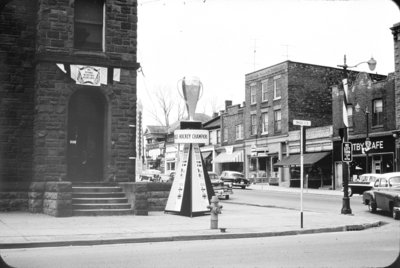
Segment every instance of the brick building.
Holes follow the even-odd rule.
[[[396,163],[397,167],[396,170],[400,171],[400,23],[397,23],[391,28],[394,39],[394,51],[395,73],[395,103],[396,111],[395,109],[396,127]]]
[[[349,124],[348,129],[348,140],[352,142],[353,150],[353,161],[349,164],[350,177],[365,173],[383,173],[395,171],[395,139],[392,134],[395,129],[395,112],[394,75],[390,73],[387,77],[382,75],[362,73],[353,73],[348,82],[349,86],[347,101],[348,120]],[[341,184],[342,171],[341,160],[341,139],[339,136],[339,129],[343,126],[341,113],[334,113],[333,117],[334,135],[333,139],[334,143],[334,175],[338,184]],[[332,91],[332,100],[333,110],[340,111],[343,104],[343,98],[339,88],[334,87]]]
[[[221,146],[216,148],[215,148],[217,155],[213,161],[216,171],[219,173],[224,170],[229,170],[241,172],[244,172],[244,124],[244,106],[240,105],[241,104],[232,105],[232,101],[227,101],[225,101],[225,110],[221,112]]]
[[[244,161],[246,175],[254,178],[276,183],[283,186],[299,186],[299,166],[295,164],[296,156],[300,151],[299,126],[292,125],[294,119],[311,121],[311,127],[317,130],[308,129],[306,151],[311,153],[307,169],[312,173],[323,173],[323,179],[325,183],[331,183],[332,164],[331,163],[332,111],[331,86],[341,81],[342,73],[340,69],[290,61],[287,61],[247,74],[245,78],[246,86],[244,117],[245,157]],[[319,177],[315,187],[321,185]],[[314,166],[318,166],[318,172],[314,172]],[[314,158],[311,155],[319,156]]]
[[[23,209],[28,208],[28,187],[35,188],[36,182],[61,181],[77,182],[88,181],[129,181],[135,178],[135,144],[136,106],[136,72],[138,65],[136,54],[137,46],[137,1],[96,0],[54,1],[12,0],[0,2],[0,93],[1,97],[0,118],[0,210]]]

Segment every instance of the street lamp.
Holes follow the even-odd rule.
[[[355,107],[356,112],[360,112],[361,111],[365,113],[366,119],[366,137],[364,145],[364,152],[366,155],[366,173],[369,173],[369,160],[368,151],[370,150],[370,146],[369,129],[369,113],[368,106],[366,106],[365,110],[361,108],[359,104],[357,103]]]
[[[343,173],[342,171],[343,177],[343,192],[344,192],[342,208],[341,213],[344,214],[351,214],[352,212],[351,208],[350,207],[350,201],[348,192],[349,172],[349,167],[347,162],[343,161],[342,163]],[[353,66],[348,66],[346,62],[346,55],[344,55],[344,63],[343,65],[339,65],[337,66],[343,68],[344,82],[343,86],[344,88],[348,86],[348,74],[347,69],[356,67],[363,63],[367,63],[372,72],[375,68],[377,63],[376,60],[371,57],[371,59],[367,61],[361,62]],[[346,124],[345,123],[343,134],[343,138],[342,142],[348,142],[348,129]],[[347,95],[346,97],[347,92],[345,92],[344,97],[344,104],[347,104]],[[347,105],[344,106],[347,107]]]

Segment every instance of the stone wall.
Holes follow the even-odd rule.
[[[46,184],[45,191],[43,197],[43,213],[51,216],[60,217],[67,217],[72,216],[72,186],[71,182],[47,182]]]
[[[32,213],[43,213],[51,216],[60,217],[65,217],[72,216],[72,186],[71,182],[33,182],[30,187],[30,190],[28,194],[29,198],[29,211]]]
[[[33,99],[34,91],[33,87],[34,73],[35,29],[35,18],[37,1],[27,0],[16,0],[8,2],[4,7],[0,7],[0,184],[8,182],[14,183],[30,180],[32,176],[32,149],[34,104]],[[18,185],[14,185],[17,187],[8,194],[8,199],[18,191]],[[16,199],[21,200],[22,196],[15,196]]]
[[[148,215],[148,211],[164,211],[168,198],[172,183],[165,183],[143,182],[130,183],[128,182],[123,182],[118,184],[118,185],[122,187],[130,203],[132,204],[135,215]]]
[[[0,184],[0,211],[13,211],[17,210],[22,211],[28,211],[28,190],[30,182],[26,181],[21,182],[5,182]]]

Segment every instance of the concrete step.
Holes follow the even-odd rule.
[[[125,193],[121,191],[122,192],[105,192],[107,193],[99,192],[78,192],[72,193],[72,198],[120,198],[125,197]]]
[[[129,200],[125,197],[108,197],[104,198],[100,197],[93,198],[89,197],[84,197],[80,198],[72,198],[72,204],[81,204],[100,203],[127,203],[128,201]]]
[[[130,209],[74,209],[73,211],[73,215],[76,216],[104,216],[123,215],[128,215],[133,214],[132,210]]]
[[[121,187],[117,186],[115,183],[101,182],[88,183],[87,182],[75,183],[72,186],[72,207],[74,216],[92,216],[127,215],[132,214],[132,208]]]
[[[127,203],[86,203],[82,204],[72,204],[73,211],[74,210],[79,210],[83,209],[94,210],[99,210],[118,209],[116,210],[123,209],[131,209],[131,205]]]
[[[100,192],[104,193],[117,192],[122,192],[122,188],[117,186],[74,186],[73,184],[72,188],[72,192],[74,193],[89,192]]]

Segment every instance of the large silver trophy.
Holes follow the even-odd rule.
[[[191,122],[192,121],[194,120],[195,112],[198,100],[201,98],[203,91],[203,86],[201,82],[198,77],[193,77],[186,78],[188,77],[185,77],[178,81],[178,91],[180,95],[185,101],[186,106],[188,114],[188,118]]]
[[[174,130],[174,142],[179,146],[176,169],[176,173],[165,209],[165,212],[174,213],[191,217],[197,215],[201,215],[209,212],[209,206],[211,197],[215,195],[207,171],[204,166],[204,162],[199,145],[208,143],[209,137],[208,130],[202,129],[202,122],[194,120],[197,103],[202,94],[203,87],[201,81],[196,77],[184,78],[178,81],[178,92],[185,101],[189,120],[180,122],[180,129]]]

